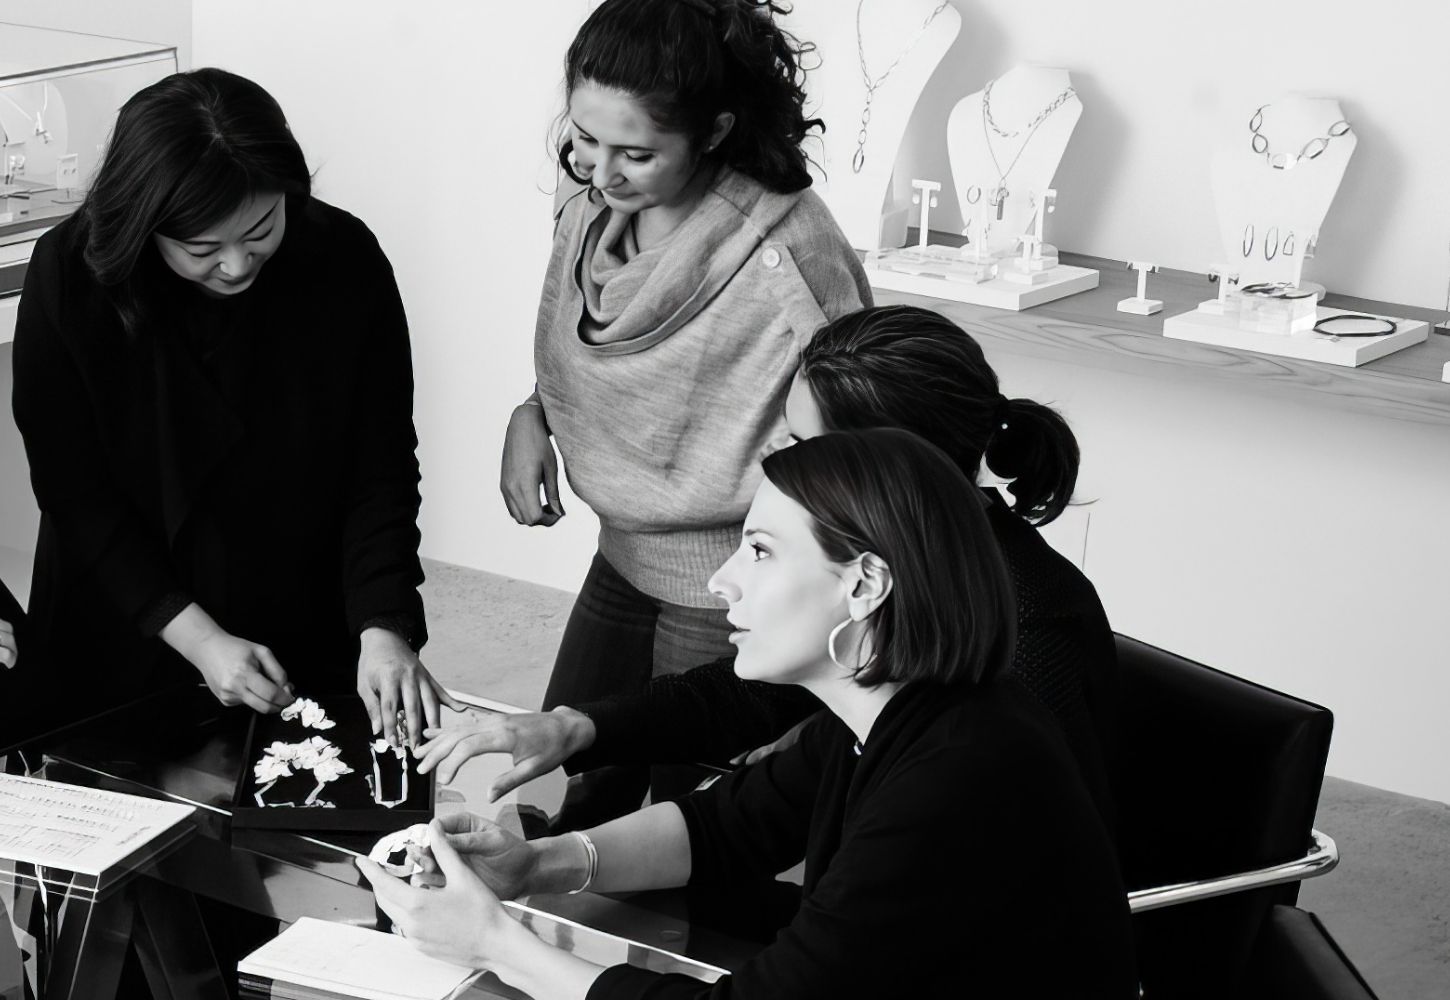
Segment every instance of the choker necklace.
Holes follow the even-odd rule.
[[[871,115],[871,104],[875,93],[884,83],[894,70],[924,36],[933,22],[949,4],[949,0],[941,0],[932,12],[925,18],[919,31],[911,41],[897,56],[882,74],[873,81],[867,66],[864,37],[861,21],[861,13],[866,0],[858,0],[856,23],[860,69],[865,90],[865,101],[860,119],[861,126],[858,135],[858,146],[852,158],[852,171],[859,174],[865,165],[865,148]]]
[[[1353,131],[1350,124],[1342,119],[1330,124],[1326,135],[1313,138],[1303,145],[1298,153],[1273,153],[1269,139],[1261,132],[1265,110],[1270,104],[1259,107],[1249,121],[1249,129],[1251,133],[1251,147],[1254,152],[1263,155],[1270,167],[1280,170],[1292,169],[1300,160],[1313,160],[1326,151],[1332,139],[1341,137]]]
[[[991,91],[996,81],[987,82],[982,95],[982,109],[984,138],[987,149],[999,176],[998,186],[989,194],[988,204],[996,208],[996,218],[1001,221],[1004,211],[1004,203],[1010,192],[1005,184],[1007,179],[1040,126],[1058,109],[1075,96],[1075,89],[1069,85],[1059,94],[1023,128],[1008,132],[999,127],[992,114],[990,102]],[[994,151],[991,133],[995,132],[1000,137],[1010,139],[1019,135],[1025,130],[1028,135],[1004,172]]]
[[[0,90],[0,96],[25,117],[33,121],[34,127],[34,135],[40,137],[43,143],[48,144],[52,141],[51,133],[44,127],[43,116],[48,109],[50,93],[50,86],[46,83],[41,83],[43,102],[41,108],[33,114],[22,106],[6,92]]]

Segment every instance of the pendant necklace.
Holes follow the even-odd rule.
[[[1350,124],[1342,119],[1335,122],[1328,127],[1326,135],[1310,139],[1297,153],[1282,152],[1274,154],[1269,139],[1261,131],[1264,119],[1264,112],[1269,105],[1259,107],[1250,120],[1251,147],[1255,153],[1263,155],[1270,167],[1280,170],[1292,169],[1298,162],[1315,159],[1326,151],[1332,139],[1341,137],[1353,131]]]
[[[1023,128],[1010,131],[1003,130],[996,122],[992,114],[990,100],[992,88],[996,81],[991,81],[984,88],[982,98],[983,129],[986,146],[999,177],[998,186],[989,194],[988,203],[996,209],[996,220],[1003,220],[1005,200],[1010,194],[1006,181],[1038,129],[1050,115],[1075,96],[1075,91],[1070,85],[1059,94]],[[1005,139],[1015,138],[1024,131],[1028,134],[1005,171],[1002,168],[993,147],[992,132]]]
[[[858,135],[858,146],[852,158],[852,171],[859,174],[865,165],[865,150],[868,128],[871,118],[871,105],[875,93],[884,83],[894,70],[924,36],[933,22],[949,4],[949,0],[942,0],[926,18],[917,34],[880,76],[873,80],[868,69],[864,47],[864,37],[861,20],[861,13],[866,0],[858,0],[856,23],[860,69],[865,90],[865,101],[860,119],[861,126]]]

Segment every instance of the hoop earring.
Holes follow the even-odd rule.
[[[875,661],[876,655],[874,651],[866,661],[855,666],[849,666],[843,663],[838,657],[835,646],[836,641],[841,632],[856,621],[849,617],[832,629],[828,636],[827,643],[827,650],[830,660],[841,669],[853,672],[859,672]]]

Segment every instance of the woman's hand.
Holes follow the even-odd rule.
[[[437,681],[433,679],[416,654],[396,632],[380,627],[364,629],[360,638],[360,656],[357,671],[357,691],[366,706],[374,735],[381,733],[390,745],[399,746],[398,711],[404,712],[409,745],[416,749],[421,732],[426,727],[437,728],[440,724],[440,703],[456,711],[463,711],[465,706],[453,699]]]
[[[373,887],[378,905],[404,936],[422,952],[435,958],[474,969],[490,967],[491,961],[522,928],[511,919],[488,884],[452,846],[442,824],[436,820],[430,826],[431,851],[442,875],[441,886],[412,886],[395,877],[367,858],[358,858],[357,865]]]
[[[503,452],[500,487],[510,515],[520,524],[551,526],[564,515],[558,488],[558,464],[541,405],[526,403],[515,408],[508,424]],[[546,502],[540,503],[541,486]]]
[[[456,813],[435,821],[430,830],[430,845],[436,845],[438,839],[445,839],[449,847],[461,857],[472,873],[499,899],[513,899],[539,889],[534,883],[539,867],[539,848],[486,819],[466,813]],[[436,849],[425,852],[409,851],[409,857],[424,869],[412,876],[413,884],[425,887],[436,887],[446,884],[447,874],[438,861]]]
[[[261,713],[277,712],[291,704],[296,696],[285,672],[271,651],[265,646],[231,634],[219,626],[204,609],[194,602],[189,604],[160,631],[160,638],[195,667],[220,703],[227,706],[245,704]]]
[[[588,716],[567,707],[559,707],[550,712],[479,715],[473,724],[443,729],[428,729],[423,734],[429,740],[417,748],[420,773],[426,773],[436,768],[439,780],[445,784],[451,782],[464,762],[473,757],[498,752],[511,754],[514,767],[495,780],[490,790],[491,803],[521,785],[556,768],[571,756],[591,746],[595,738],[595,726]]]
[[[14,668],[18,661],[18,647],[13,626],[8,622],[0,619],[0,666],[9,669]]]

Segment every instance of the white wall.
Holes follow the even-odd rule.
[[[533,390],[532,340],[535,308],[551,238],[552,161],[546,147],[548,128],[562,107],[562,58],[586,10],[585,0],[534,0],[526,5],[423,0],[402,7],[379,0],[254,0],[245,4],[197,0],[194,11],[195,64],[222,66],[255,79],[277,96],[315,170],[317,195],[354,213],[370,224],[393,262],[410,320],[417,384],[416,415],[424,480],[423,549],[427,556],[576,590],[588,565],[597,524],[580,501],[565,498],[568,515],[552,529],[518,527],[508,516],[497,488],[503,432],[511,409]]]
[[[1338,98],[1360,141],[1322,235],[1310,275],[1341,293],[1426,306],[1443,306],[1450,261],[1450,218],[1444,186],[1450,155],[1443,105],[1450,93],[1443,48],[1450,31],[1450,4],[1394,0],[1367,6],[1345,0],[1224,0],[1200,5],[1143,0],[1085,3],[1075,0],[952,0],[964,18],[961,34],[918,103],[897,167],[896,188],[906,195],[912,176],[944,181],[940,210],[932,228],[955,233],[962,225],[952,185],[943,129],[956,101],[1016,64],[1068,67],[1085,110],[1055,181],[1060,196],[1049,239],[1066,249],[1118,259],[1137,258],[1203,273],[1219,253],[1207,172],[1211,150],[1225,133],[1248,141],[1247,121],[1257,107],[1290,92]],[[793,0],[801,10],[827,4],[852,18],[854,0]],[[856,61],[856,51],[821,56]],[[855,131],[849,119],[835,127]]]

